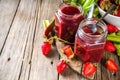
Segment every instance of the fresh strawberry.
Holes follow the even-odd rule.
[[[93,74],[93,72],[94,74],[96,70],[96,66],[89,62],[86,62],[83,66],[83,67],[82,71],[84,76],[89,76]]]
[[[67,63],[63,60],[62,60],[58,62],[56,68],[58,73],[62,73],[66,68],[67,67]]]
[[[107,24],[108,33],[117,32],[120,30],[116,27],[110,24]]]
[[[51,44],[48,42],[44,42],[41,47],[43,55],[48,55],[48,54],[51,49]]]
[[[118,68],[115,62],[111,59],[110,59],[105,63],[107,64],[105,64],[107,69],[109,69],[109,70],[114,72],[118,72]]]
[[[62,49],[68,58],[70,59],[74,57],[74,54],[72,49],[70,45],[67,45],[62,48]]]
[[[115,52],[116,50],[116,48],[112,42],[108,41],[106,41],[105,50],[112,52]]]

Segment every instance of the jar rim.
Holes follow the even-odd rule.
[[[86,25],[86,22],[87,21],[94,20],[94,24],[96,24],[97,20],[98,19],[92,18],[86,18],[88,19],[84,19],[80,24],[78,30],[79,30],[85,35],[92,38],[100,38],[104,36],[106,36],[107,32],[107,28],[106,25],[102,19],[98,24],[102,24],[102,26],[98,26],[102,28],[103,32],[99,35],[98,34],[96,35],[86,33],[82,28]],[[87,25],[90,24],[91,24],[93,23],[88,23]]]
[[[72,17],[73,15],[66,14],[61,11],[61,8],[64,6],[71,6],[75,7],[79,10],[82,15],[83,15],[84,10],[83,10],[81,5],[77,3],[76,5],[73,5],[69,3],[61,3],[59,6],[59,8],[58,13],[63,16]],[[75,15],[77,15],[76,13]]]

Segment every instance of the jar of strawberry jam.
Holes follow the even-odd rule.
[[[91,62],[99,62],[101,61],[104,50],[104,48],[106,41],[107,29],[106,24],[102,21],[99,22],[99,24],[98,22],[96,27],[97,31],[95,32],[94,33],[90,27],[94,26],[92,25],[95,24],[97,20],[95,19],[86,19],[84,20],[80,23],[79,28],[76,34],[74,49],[75,56],[76,54],[78,58],[84,62],[90,61]]]
[[[55,17],[55,26],[54,31],[55,29],[55,34],[60,38],[65,40],[69,42],[74,42],[75,38],[75,35],[77,31],[79,24],[84,18],[83,13],[83,11],[80,5],[77,6],[68,4],[69,3],[62,3],[61,5],[60,3],[59,10],[56,12]]]

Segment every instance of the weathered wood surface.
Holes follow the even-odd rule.
[[[47,57],[43,56],[40,47],[44,39],[42,37],[43,30],[44,30],[42,22],[43,19],[51,19],[54,15],[54,14],[57,9],[59,4],[60,4],[60,0],[0,0],[0,47],[0,80],[87,80],[89,79],[85,78],[72,70],[73,69],[67,68],[67,70],[62,74],[58,74],[56,70],[56,64],[59,60],[59,55],[57,50],[56,47],[53,46],[49,56]],[[99,64],[99,67],[96,72],[94,80],[120,80],[120,70],[114,77],[109,71],[105,69],[102,64]],[[109,54],[104,55],[104,57],[108,57],[114,59],[116,62],[118,66],[120,66],[120,62],[117,56],[110,56],[111,53],[107,52],[105,52]]]

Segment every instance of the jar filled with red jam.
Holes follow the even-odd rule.
[[[80,5],[77,6],[68,4],[66,3],[62,3],[61,5],[60,3],[59,10],[56,12],[55,17],[55,26],[54,31],[55,29],[55,34],[60,38],[65,40],[69,42],[74,42],[75,38],[75,35],[79,26],[79,23],[84,19],[83,14],[83,13],[82,9]]]
[[[97,20],[95,19],[86,19],[82,21],[79,26],[78,30],[76,34],[74,49],[74,52],[77,57],[84,62],[90,61],[91,62],[100,62],[102,58],[102,56],[104,52],[104,48],[106,41],[107,29],[106,24],[102,21],[101,21],[98,23],[97,23],[96,27],[97,31],[93,32],[91,28],[92,26],[93,28],[93,24],[95,24]]]

